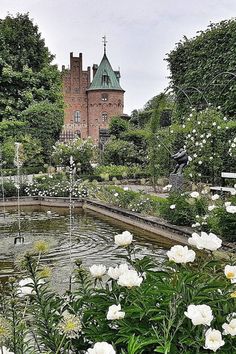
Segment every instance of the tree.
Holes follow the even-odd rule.
[[[198,92],[195,88],[205,91],[205,96],[209,102],[216,107],[221,106],[224,114],[232,117],[235,115],[236,107],[235,95],[236,91],[236,78],[231,74],[223,74],[214,79],[217,75],[226,72],[235,72],[236,62],[236,20],[232,19],[215,24],[210,24],[206,31],[201,31],[195,38],[189,39],[186,37],[178,43],[175,49],[168,54],[167,59],[171,75],[171,79],[175,93],[178,94],[178,87],[185,88],[194,106],[202,106],[206,105],[203,95]],[[189,103],[184,95],[179,95],[178,102],[178,106],[179,116],[189,110]]]
[[[16,17],[9,15],[4,19],[0,21],[0,124],[6,121],[12,122],[12,129],[16,121],[19,122],[23,121],[22,125],[18,125],[19,130],[16,134],[25,135],[26,131],[30,133],[35,138],[41,140],[45,157],[47,159],[55,142],[59,138],[59,133],[63,124],[63,102],[61,86],[61,78],[60,73],[56,66],[51,64],[53,57],[46,46],[36,25],[34,25],[28,14],[17,14]]]
[[[48,101],[43,101],[41,102],[30,105],[27,109],[22,112],[21,116],[23,121],[27,122],[30,127],[30,134],[35,138],[41,141],[43,148],[44,155],[48,157],[51,155],[53,146],[58,139],[60,133],[64,115],[62,110],[55,103],[51,103]]]
[[[120,138],[121,134],[126,131],[128,130],[129,124],[128,122],[120,117],[112,117],[112,118],[109,124],[109,134],[117,138]]]

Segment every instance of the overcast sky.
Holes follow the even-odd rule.
[[[107,35],[107,51],[108,57],[114,70],[121,69],[121,85],[125,92],[125,113],[129,113],[136,108],[141,108],[150,98],[159,93],[169,85],[167,63],[163,60],[168,52],[172,50],[177,42],[185,35],[190,38],[194,36],[198,30],[204,30],[212,22],[218,22],[224,19],[229,19],[236,16],[236,0],[116,0],[0,0],[0,17],[4,18],[8,12],[14,15],[18,12],[22,13],[29,12],[30,16],[39,27],[40,32],[51,52],[56,55],[55,64],[69,66],[69,53],[73,51],[75,56],[83,52],[83,65],[84,69],[94,63],[100,63],[103,54],[102,39],[103,34]]]

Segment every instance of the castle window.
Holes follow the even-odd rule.
[[[108,75],[105,71],[104,74],[102,76],[102,85],[108,86],[109,84],[109,82],[110,80]]]
[[[102,93],[101,98],[102,101],[108,101],[108,94],[106,93]]]
[[[108,120],[108,114],[105,112],[103,112],[102,115],[102,121],[105,122]]]
[[[76,123],[80,123],[80,111],[75,111],[74,114],[74,122]]]

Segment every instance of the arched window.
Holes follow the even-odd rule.
[[[80,123],[80,117],[81,119],[80,112],[81,111],[75,111],[74,114],[74,122],[76,123]]]
[[[105,112],[103,112],[102,115],[102,121],[105,122],[108,120],[108,114]]]
[[[102,93],[101,96],[101,100],[104,101],[108,101],[108,94],[106,93]]]

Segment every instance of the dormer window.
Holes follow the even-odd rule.
[[[109,82],[110,80],[108,75],[107,72],[104,72],[102,76],[102,85],[108,86],[109,84]]]

